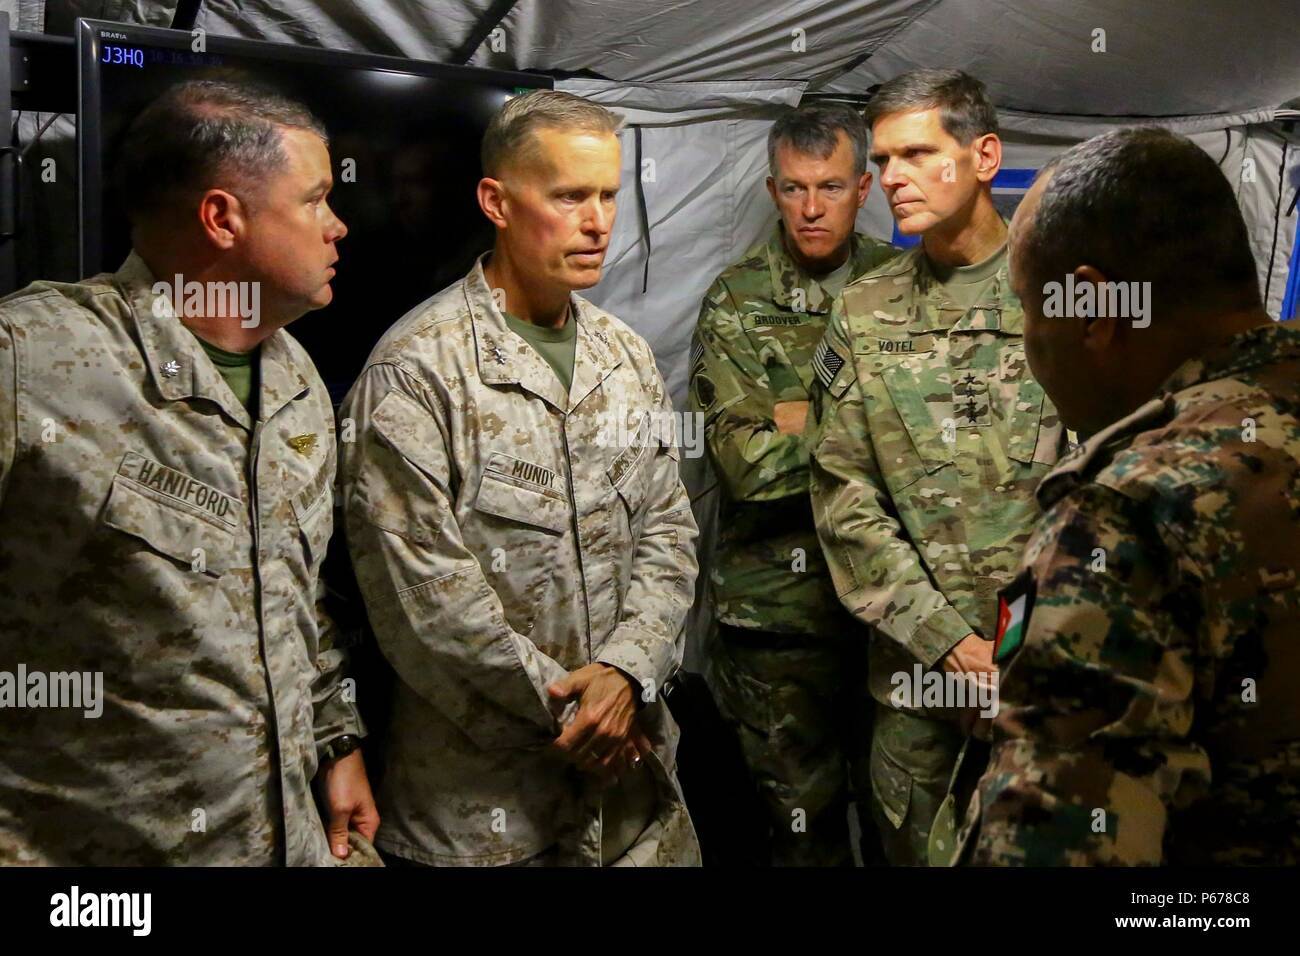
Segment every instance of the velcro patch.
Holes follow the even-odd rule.
[[[797,326],[806,323],[806,316],[791,314],[772,314],[768,315],[755,315],[746,318],[744,325],[753,328],[772,326]]]
[[[202,481],[134,452],[127,452],[120,463],[118,474],[174,500],[186,503],[203,511],[230,527],[234,527],[232,513],[236,513],[240,507],[240,501]]]
[[[520,481],[550,489],[554,487],[556,474],[552,469],[498,452],[494,452],[490,456],[485,469]]]
[[[693,337],[689,360],[689,368],[694,369],[696,365],[702,361],[704,354],[704,349],[702,340],[698,334]]]
[[[854,350],[859,353],[907,354],[926,353],[934,351],[934,336],[929,334],[895,338],[873,335],[855,337]]]
[[[830,345],[826,338],[823,338],[816,347],[813,358],[813,368],[822,386],[829,390],[845,363],[845,359]]]
[[[1015,654],[1022,645],[1027,631],[1036,593],[1036,583],[1031,569],[1026,568],[1005,588],[998,594],[998,615],[993,657],[995,663],[1001,664]]]

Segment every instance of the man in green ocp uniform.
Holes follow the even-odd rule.
[[[846,283],[896,254],[894,247],[854,232],[855,217],[868,195],[872,177],[866,170],[866,131],[858,114],[847,106],[820,105],[792,111],[777,121],[770,132],[768,188],[781,216],[772,233],[716,279],[703,302],[691,364],[691,408],[703,417],[706,440],[722,490],[719,543],[711,580],[718,622],[718,640],[714,650],[714,683],[721,705],[737,733],[752,776],[771,817],[772,862],[778,865],[845,865],[852,861],[847,821],[851,768],[862,764],[871,711],[864,691],[866,634],[838,604],[818,545],[808,495],[808,459],[802,436],[814,379],[813,353],[823,333],[832,302]]]
[[[933,824],[937,851],[951,850],[955,815],[936,823],[966,739],[969,715],[989,709],[997,671],[991,653],[998,588],[1010,582],[1039,512],[1033,490],[1058,457],[1064,436],[1057,412],[1027,368],[1023,337],[1023,311],[1007,280],[1006,227],[992,202],[990,186],[1002,161],[996,114],[978,80],[957,71],[919,70],[888,81],[868,103],[873,158],[901,233],[922,236],[920,245],[844,288],[816,361],[820,381],[810,438],[811,490],[818,531],[840,602],[872,631],[869,666],[871,693],[877,703],[870,764],[873,812],[891,864],[926,864]],[[962,678],[939,685],[964,688],[936,706],[922,687],[947,671]]]

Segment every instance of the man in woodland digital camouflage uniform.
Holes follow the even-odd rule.
[[[1021,575],[1003,594],[995,658],[1004,673],[991,757],[967,818],[966,855],[977,864],[1247,864],[1296,865],[1300,858],[1300,328],[1271,321],[1262,304],[1248,234],[1231,187],[1211,157],[1187,139],[1161,129],[1114,131],[1076,146],[1045,168],[1016,213],[1012,228],[1012,277],[1026,311],[1025,342],[1031,365],[1068,425],[1090,436],[1044,480],[1038,494],[1046,512],[1030,543]]]
[[[711,579],[718,624],[713,681],[771,818],[773,862],[779,865],[844,865],[852,861],[847,816],[853,767],[864,763],[871,715],[865,689],[865,633],[837,603],[817,540],[808,495],[807,453],[802,438],[814,376],[812,357],[840,288],[898,252],[891,246],[854,232],[855,218],[870,190],[865,125],[849,106],[830,104],[795,109],[778,120],[770,130],[768,190],[781,216],[770,234],[718,277],[704,298],[692,356],[690,389],[692,409],[703,416],[712,465],[721,485],[720,540]]]

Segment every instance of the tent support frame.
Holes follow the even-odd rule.
[[[504,20],[517,4],[517,0],[495,0],[466,39],[450,56],[451,61],[463,65],[468,65],[475,52],[489,36]]]

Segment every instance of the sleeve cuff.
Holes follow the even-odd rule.
[[[642,688],[640,700],[645,700],[644,691],[647,687],[653,691],[652,701],[660,698],[664,686],[675,667],[672,652],[672,646],[661,638],[640,632],[636,633],[616,631],[594,662],[613,666],[630,677]]]
[[[933,611],[914,631],[907,645],[912,654],[927,667],[935,667],[945,654],[974,630],[950,604]]]

